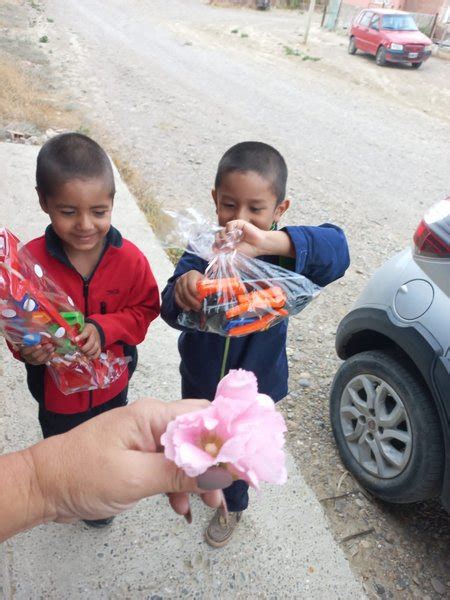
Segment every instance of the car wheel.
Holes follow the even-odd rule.
[[[348,53],[352,55],[356,54],[357,50],[357,46],[356,48],[354,37],[350,37],[348,47]]]
[[[419,69],[422,64],[422,62],[415,62],[417,63],[412,63],[411,65],[413,69]]]
[[[343,462],[348,470],[369,492],[383,500],[396,503],[406,503],[420,501],[438,495],[442,485],[444,461],[444,445],[439,417],[428,390],[404,358],[393,353],[378,351],[366,351],[351,357],[340,367],[333,381],[330,399],[330,414],[333,431]]]
[[[376,64],[380,66],[385,66],[387,61],[386,60],[386,49],[382,46],[380,46],[377,51],[376,56]]]

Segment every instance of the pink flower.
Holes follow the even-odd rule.
[[[219,383],[214,401],[206,409],[182,415],[168,425],[167,430],[160,440],[165,448],[165,456],[173,461],[191,477],[196,477],[215,465],[222,465],[237,479],[241,479],[258,489],[261,481],[280,484],[285,483],[287,476],[283,446],[286,428],[283,417],[276,409],[271,397],[257,392],[257,379],[253,373],[241,369],[233,370]]]

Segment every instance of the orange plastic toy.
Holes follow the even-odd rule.
[[[247,335],[259,331],[263,331],[269,328],[274,321],[280,317],[285,317],[289,314],[287,310],[283,309],[276,309],[273,313],[264,315],[263,317],[255,319],[256,320],[251,323],[235,327],[230,329],[228,333],[230,337],[236,336]]]
[[[227,295],[246,294],[246,289],[242,282],[239,278],[229,278],[210,280],[205,278],[197,283],[197,289],[201,299],[203,299],[214,294],[222,294],[226,293]]]
[[[238,295],[237,299],[239,304],[238,305],[227,310],[226,315],[228,319],[238,316],[250,311],[255,312],[258,310],[264,310],[268,308],[281,309],[286,303],[286,295],[280,287],[273,287],[265,289],[259,290],[244,294]]]

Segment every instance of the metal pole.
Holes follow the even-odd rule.
[[[439,13],[435,13],[434,17],[429,35],[430,38],[433,42],[433,39],[438,21]]]
[[[313,16],[316,3],[316,0],[310,0],[309,8],[307,16],[307,21],[304,35],[303,42],[305,45],[307,42],[308,38]]]
[[[444,40],[445,40],[447,35],[448,25],[447,23],[443,23],[443,26],[442,35],[439,42],[438,43],[438,47],[437,54],[439,55],[441,51],[441,47],[443,44]]]
[[[327,15],[328,5],[330,4],[330,0],[325,0],[324,4],[323,2],[323,7],[322,20],[320,23],[320,27],[323,27],[323,25],[325,22],[325,18]]]
[[[324,25],[324,23],[326,16],[327,12],[329,3],[329,0],[327,0],[324,2],[324,6],[321,23],[321,29]]]
[[[340,15],[342,7],[342,0],[340,0],[336,15],[335,24],[334,22],[333,31],[334,31],[337,29],[339,22]]]

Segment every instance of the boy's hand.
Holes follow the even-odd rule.
[[[241,234],[240,240],[236,247],[237,250],[250,257],[255,257],[264,254],[265,239],[268,232],[264,231],[253,225],[243,220],[235,220],[229,222],[222,231],[219,231],[216,236],[215,245],[216,248],[220,249],[226,241],[229,233],[233,231],[239,230]]]
[[[47,363],[50,359],[54,351],[54,346],[51,344],[45,343],[47,344],[39,344],[32,346],[24,346],[19,348],[20,354],[24,361],[29,364],[34,366],[43,365]]]
[[[198,281],[204,279],[204,275],[196,270],[191,270],[179,277],[175,285],[174,296],[176,304],[184,311],[188,311],[192,310],[198,312],[201,308],[201,300],[198,293],[197,286]]]
[[[216,236],[215,247],[220,247],[226,239],[227,233],[236,230],[240,230],[241,234],[241,239],[235,248],[240,252],[250,257],[256,257],[264,255],[274,255],[291,257],[295,257],[295,249],[288,234],[282,231],[270,231],[262,230],[254,225],[243,220],[235,220],[229,222]]]
[[[86,357],[92,360],[96,359],[100,356],[101,350],[101,340],[100,335],[96,327],[91,323],[86,323],[82,332],[75,340],[77,343],[82,342],[80,349]]]

